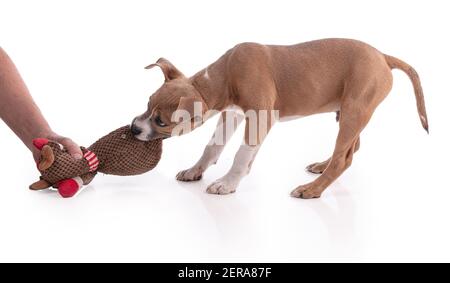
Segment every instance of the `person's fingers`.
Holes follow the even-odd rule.
[[[52,140],[62,145],[68,152],[72,156],[77,159],[81,159],[83,156],[83,154],[80,147],[74,141],[69,138],[62,136],[59,135],[53,132],[50,133],[44,136],[44,137],[50,140]]]
[[[82,152],[79,146],[73,141],[69,138],[63,137],[58,138],[56,141],[65,147],[69,153],[70,154],[75,158],[77,159],[81,159],[82,157]]]

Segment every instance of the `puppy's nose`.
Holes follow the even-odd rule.
[[[138,134],[142,133],[142,129],[138,127],[133,123],[132,122],[131,129],[131,133],[135,136],[140,135]]]

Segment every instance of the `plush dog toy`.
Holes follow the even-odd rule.
[[[42,190],[53,186],[57,188],[62,197],[68,198],[74,196],[82,186],[90,183],[98,172],[115,175],[125,176],[138,175],[152,170],[160,160],[162,152],[162,140],[158,139],[144,142],[136,139],[132,134],[129,126],[124,126],[103,137],[88,148],[81,147],[83,154],[83,158],[79,160],[74,159],[70,154],[57,143],[43,138],[38,138],[33,141],[34,146],[41,151],[40,159],[37,164],[38,169],[41,174],[40,180],[34,183],[30,187],[31,190]]]

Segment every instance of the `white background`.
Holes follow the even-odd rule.
[[[186,184],[177,182],[174,177],[178,171],[191,166],[199,157],[213,130],[214,120],[189,135],[165,141],[162,160],[156,169],[146,175],[135,177],[99,176],[77,198],[66,200],[53,192],[31,192],[26,188],[39,177],[28,151],[4,124],[0,122],[0,175],[0,261],[446,261],[450,260],[450,215],[448,174],[449,146],[449,49],[448,28],[450,24],[447,1],[182,1],[0,1],[0,44],[12,57],[49,122],[57,132],[71,137],[81,145],[88,145],[111,130],[130,122],[133,117],[145,110],[149,95],[161,85],[163,77],[158,69],[145,72],[144,67],[164,55],[187,75],[191,75],[214,61],[228,49],[243,41],[280,44],[289,44],[327,37],[348,37],[366,41],[386,53],[399,57],[414,66],[421,75],[430,124],[430,136],[420,126],[411,83],[403,73],[394,70],[394,89],[378,109],[361,137],[361,149],[356,155],[352,166],[317,200],[301,200],[288,197],[293,188],[316,178],[303,170],[307,164],[327,158],[333,149],[337,128],[333,114],[325,114],[276,125],[260,151],[251,173],[242,183],[234,195],[214,196],[205,194],[206,186],[227,171],[240,142],[242,130],[227,148],[218,164],[208,171],[201,182]]]

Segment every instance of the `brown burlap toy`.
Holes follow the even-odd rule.
[[[52,186],[58,188],[59,193],[64,197],[71,197],[75,195],[83,185],[89,184],[98,172],[106,174],[125,176],[138,175],[152,170],[160,160],[162,151],[162,140],[160,139],[145,142],[136,139],[132,134],[129,126],[124,126],[103,137],[88,148],[81,147],[83,154],[83,158],[79,160],[74,159],[70,154],[57,143],[46,139],[38,138],[33,141],[35,147],[41,150],[41,155],[37,165],[41,174],[40,181],[33,183],[30,187],[31,190],[41,190],[46,189]]]

